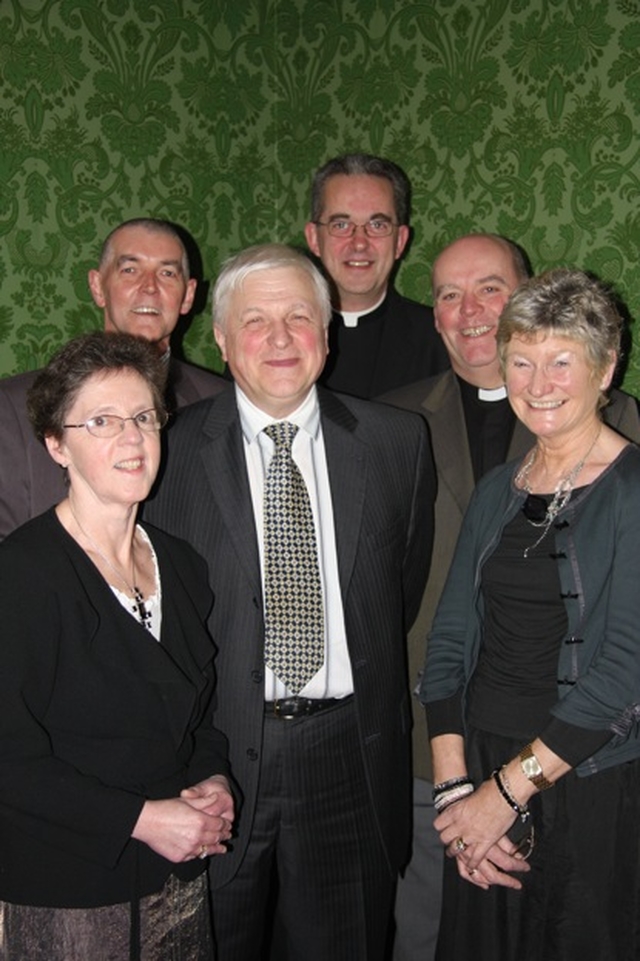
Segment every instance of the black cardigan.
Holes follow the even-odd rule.
[[[206,865],[198,859],[176,866],[130,836],[145,800],[177,796],[182,788],[214,773],[227,773],[226,740],[211,724],[214,646],[204,626],[212,601],[204,561],[184,542],[148,527],[158,559],[162,586],[162,623],[160,644],[122,606],[91,561],[61,525],[53,509],[21,527],[0,545],[0,608],[3,626],[0,647],[0,900],[53,907],[88,907],[124,902],[160,889],[172,871],[185,879],[196,877]]]

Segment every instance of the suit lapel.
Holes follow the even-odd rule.
[[[435,461],[438,467],[440,482],[446,484],[463,515],[466,510],[470,495],[475,485],[473,474],[473,468],[466,438],[466,429],[461,399],[453,372],[448,371],[439,379],[430,395],[423,401],[422,406],[430,429]],[[465,440],[461,444],[461,437]]]
[[[201,455],[206,476],[214,499],[240,562],[257,595],[261,595],[261,580],[257,539],[240,424],[234,390],[227,390],[211,406],[211,413],[204,425],[204,432],[211,440],[202,448]]]
[[[368,471],[369,448],[356,438],[354,433],[358,419],[336,396],[318,387],[323,433],[331,492],[341,591],[345,599],[355,562],[362,522]]]

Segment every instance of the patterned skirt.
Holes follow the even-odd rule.
[[[214,959],[206,871],[194,880],[185,882],[171,875],[161,890],[140,899],[140,944],[131,943],[131,905],[127,903],[94,908],[55,908],[20,905],[0,901],[0,961],[132,961],[210,961]]]

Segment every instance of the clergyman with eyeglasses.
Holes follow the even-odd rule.
[[[410,183],[403,170],[390,160],[366,154],[354,153],[328,160],[314,175],[311,193],[311,220],[306,224],[305,235],[310,250],[321,261],[332,287],[333,317],[329,330],[329,355],[320,381],[331,389],[367,399],[448,369],[450,365],[448,355],[435,329],[432,309],[398,294],[393,283],[394,271],[409,241]]]

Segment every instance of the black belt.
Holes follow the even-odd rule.
[[[278,699],[274,701],[266,701],[264,707],[266,715],[282,719],[292,719],[309,716],[328,709],[350,703],[354,695],[349,695],[343,698],[312,699],[295,696],[287,698]]]

